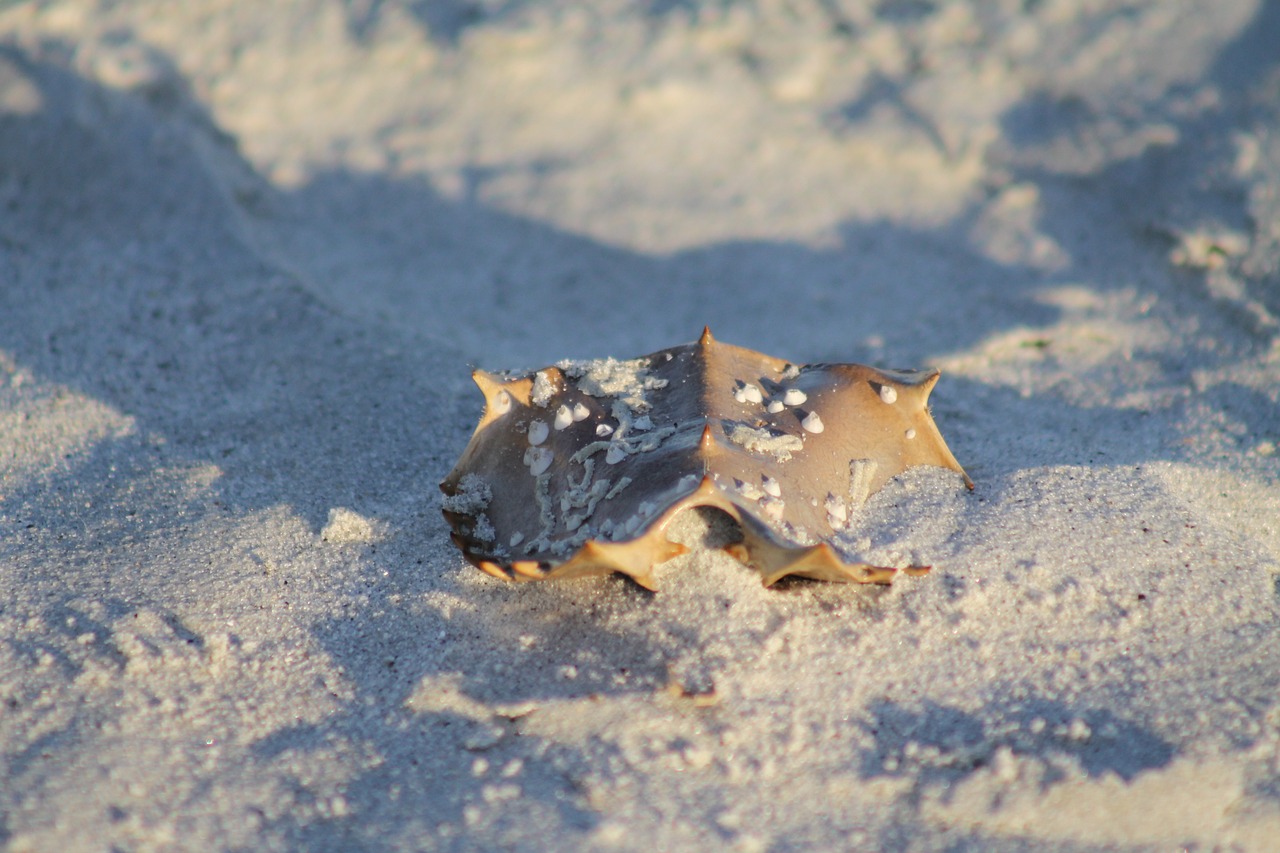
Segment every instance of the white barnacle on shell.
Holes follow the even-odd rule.
[[[777,522],[783,519],[785,511],[785,503],[782,499],[775,497],[767,496],[759,501],[759,507],[766,516],[773,521]]]
[[[547,471],[555,457],[551,448],[531,446],[525,452],[523,461],[532,475],[536,477]]]
[[[626,459],[629,454],[625,445],[619,441],[611,442],[606,453],[606,464],[615,465]]]
[[[758,404],[763,402],[763,395],[761,389],[756,385],[752,383],[745,383],[735,391],[734,397],[737,402],[742,403],[754,403]]]
[[[849,517],[848,508],[843,498],[830,493],[829,492],[823,505],[827,515],[828,524],[835,530],[841,530],[846,526]]]
[[[781,483],[776,479],[766,474],[761,477],[762,488],[764,492],[773,497],[782,497]]]
[[[541,445],[547,438],[549,434],[549,430],[548,426],[544,421],[538,420],[534,420],[529,424],[528,429],[527,436],[529,444],[533,446]]]

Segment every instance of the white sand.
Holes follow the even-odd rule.
[[[1260,0],[967,2],[377,0],[93,3],[6,3],[0,14],[0,845],[15,851],[283,849],[981,850],[1280,849],[1280,6]],[[943,367],[934,416],[979,488],[969,496],[952,475],[921,470],[879,493],[859,516],[871,559],[934,562],[933,574],[885,589],[795,583],[770,591],[726,556],[706,548],[664,566],[657,596],[620,579],[507,586],[467,566],[448,542],[436,490],[480,414],[468,367],[525,368],[567,358],[628,357],[692,339],[707,322],[720,339],[792,359]]]

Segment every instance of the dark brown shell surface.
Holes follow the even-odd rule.
[[[647,588],[656,588],[653,566],[685,551],[663,532],[676,515],[693,506],[717,507],[738,522],[744,538],[727,550],[760,572],[766,586],[789,574],[834,581],[889,583],[896,570],[846,560],[839,542],[857,508],[890,479],[912,466],[931,465],[954,470],[973,488],[939,433],[926,404],[940,371],[890,371],[854,364],[798,365],[714,340],[708,331],[697,341],[626,361],[565,362],[523,375],[473,373],[486,401],[485,411],[457,465],[442,483],[444,516],[454,531],[452,538],[469,561],[492,575],[510,579],[570,578],[622,571]]]

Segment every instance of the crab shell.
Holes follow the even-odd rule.
[[[654,566],[687,550],[663,533],[674,517],[690,507],[714,507],[734,518],[743,538],[726,550],[760,572],[766,586],[790,574],[830,581],[889,583],[899,570],[846,560],[839,542],[857,508],[892,477],[915,465],[951,468],[973,487],[940,435],[926,404],[940,371],[889,371],[856,364],[795,364],[715,340],[706,329],[699,340],[628,361],[567,362],[519,376],[475,371],[473,377],[486,398],[486,409],[457,465],[442,483],[444,515],[466,559],[492,576],[520,580],[571,578],[620,572],[655,590]],[[928,567],[901,570],[918,575]]]

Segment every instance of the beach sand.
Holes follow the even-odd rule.
[[[1203,4],[1167,0],[600,2],[498,0],[82,3],[0,3],[0,846],[10,850],[993,850],[1280,849],[1280,5],[1253,0]],[[774,588],[711,546],[663,564],[656,595],[622,578],[507,585],[468,566],[449,541],[438,490],[482,411],[470,369],[534,368],[566,358],[630,357],[694,339],[706,324],[719,339],[788,359],[942,368],[932,413],[977,490],[945,471],[917,469],[875,494],[858,516],[872,559],[935,569],[884,588],[793,582]],[[715,534],[691,515],[681,533],[694,546]]]

